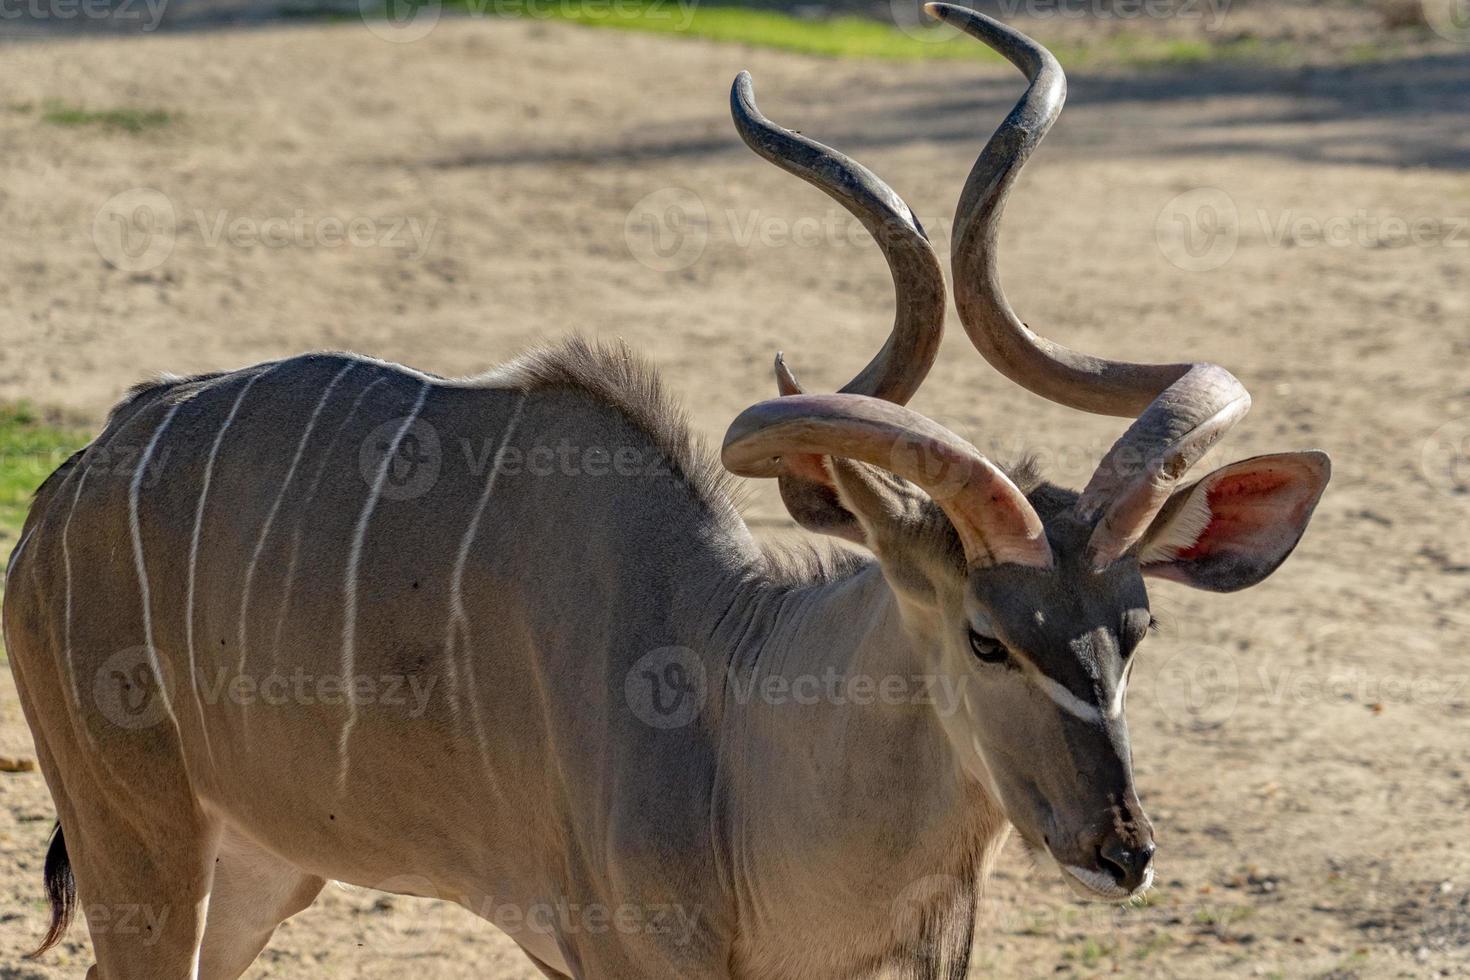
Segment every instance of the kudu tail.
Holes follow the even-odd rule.
[[[44,887],[51,912],[51,921],[47,932],[38,948],[26,955],[28,959],[38,958],[58,943],[68,930],[76,909],[76,887],[61,825],[58,821],[53,831],[43,870]]]

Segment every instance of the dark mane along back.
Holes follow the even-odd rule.
[[[528,353],[515,361],[497,378],[525,390],[556,388],[576,390],[612,407],[643,433],[667,459],[674,475],[713,511],[725,511],[738,520],[741,501],[740,486],[702,440],[693,434],[684,411],[666,390],[653,367],[620,342],[611,346],[578,337]],[[776,585],[797,586],[843,578],[872,563],[869,555],[825,542],[762,543],[763,575]]]
[[[653,367],[620,342],[615,344],[591,343],[580,336],[529,352],[510,364],[503,375],[513,386],[529,391],[548,388],[573,389],[616,409],[633,426],[643,432],[667,460],[676,478],[687,486],[713,510],[737,510],[736,485],[717,458],[691,430],[685,412],[667,392]]]

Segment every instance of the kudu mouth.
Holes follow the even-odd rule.
[[[1002,804],[1024,847],[1039,869],[1054,863],[1064,881],[1076,896],[1086,901],[1122,903],[1137,898],[1150,889],[1155,879],[1153,860],[1156,850],[1152,823],[1146,815],[1129,781],[1120,792],[1107,794],[1107,804],[1099,807],[1092,793],[1072,792],[1054,786],[1051,795],[1029,780],[1023,787],[1010,783],[1010,792],[1002,792]]]
[[[1144,868],[1136,884],[1131,889],[1120,882],[1110,869],[1104,870],[1065,864],[1057,862],[1064,874],[1064,878],[1075,894],[1087,900],[1123,903],[1141,895],[1153,885],[1154,873],[1151,863]]]
[[[1043,854],[1057,867],[1063,880],[1076,897],[1089,902],[1126,903],[1143,895],[1153,886],[1155,879],[1153,860],[1156,849],[1151,838],[1144,842],[1111,841],[1098,845],[1091,856],[1061,853],[1052,847],[1050,840],[1046,835],[1038,842],[1022,831],[1021,836],[1026,847],[1039,862]]]
[[[1125,808],[1112,807],[1113,823],[1105,829],[1084,833],[1075,838],[1043,835],[1041,847],[1062,872],[1063,879],[1077,896],[1086,900],[1120,903],[1139,897],[1153,885],[1155,874],[1152,861],[1156,851],[1151,824],[1136,804]]]

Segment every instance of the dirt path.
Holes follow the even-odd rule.
[[[1463,840],[1470,797],[1470,449],[1470,130],[1464,109],[1470,54],[1358,69],[1073,76],[1071,108],[1017,193],[1003,246],[1013,301],[1038,330],[1087,349],[1138,358],[1202,357],[1227,363],[1256,395],[1256,408],[1225,451],[1233,456],[1318,445],[1334,453],[1337,477],[1301,550],[1266,588],[1212,598],[1161,585],[1155,594],[1166,629],[1144,651],[1130,701],[1141,790],[1160,828],[1161,882],[1150,907],[1124,911],[1076,906],[1055,876],[1009,854],[987,902],[974,976],[1386,977],[1470,974],[1470,857]],[[745,404],[770,393],[769,358],[780,347],[812,388],[839,385],[869,356],[886,326],[891,297],[880,259],[824,197],[751,156],[732,135],[724,109],[729,79],[748,66],[770,115],[853,152],[896,185],[943,243],[954,198],[982,139],[1019,89],[1012,75],[959,66],[837,64],[761,51],[532,23],[458,21],[413,44],[385,44],[359,24],[9,47],[1,118],[0,397],[60,406],[95,422],[129,384],[154,372],[217,369],[319,347],[348,347],[453,375],[477,371],[538,340],[574,331],[626,338],[656,361],[712,439]],[[315,908],[284,927],[255,977],[532,978],[508,942],[458,910],[333,888]],[[1002,457],[1039,448],[1053,476],[1079,482],[1119,427],[1044,404],[996,378],[955,329],[917,405]],[[3,978],[77,977],[88,960],[82,930],[41,965],[15,959],[40,932],[39,870],[52,807],[39,775],[0,776],[0,964]],[[44,122],[45,103],[166,110],[173,121],[137,134]],[[8,674],[0,674],[0,755],[31,752]],[[754,522],[780,527],[785,516],[769,487],[760,487],[749,509]]]

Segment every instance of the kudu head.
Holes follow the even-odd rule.
[[[1028,76],[1029,88],[979,156],[960,197],[953,234],[952,271],[960,320],[980,353],[1005,376],[1037,394],[1080,410],[1134,419],[1079,495],[1024,476],[1025,489],[958,435],[905,407],[937,354],[945,307],[945,281],[932,247],[914,214],[876,175],[835,151],[772,124],[755,108],[749,75],[736,80],[731,106],[739,133],[757,153],[824,190],[857,216],[874,236],[890,264],[898,295],[896,323],[885,347],[840,394],[808,395],[777,355],[778,398],[754,405],[735,420],[724,439],[723,462],[737,474],[777,478],[790,514],[805,528],[857,542],[874,552],[903,610],[905,624],[962,684],[964,709],[943,719],[960,763],[988,788],[1028,844],[1053,856],[1076,891],[1087,897],[1122,901],[1150,886],[1153,832],[1136,796],[1122,700],[1135,651],[1151,621],[1145,578],[1154,576],[1221,593],[1252,586],[1279,566],[1299,540],[1330,475],[1329,459],[1317,451],[1245,459],[1185,484],[1188,469],[1249,409],[1249,395],[1231,373],[1211,364],[1145,365],[1097,359],[1033,334],[1012,312],[997,279],[997,230],[1005,199],[1020,169],[1062,109],[1064,73],[1048,50],[994,20],[962,8],[934,2],[928,12],[994,47]]]

